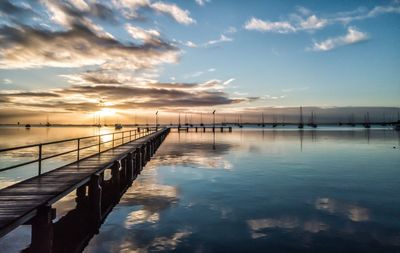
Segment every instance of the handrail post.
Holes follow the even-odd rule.
[[[122,143],[120,144],[124,144],[124,140],[125,142],[124,137],[124,133],[126,132],[122,132]]]
[[[98,153],[100,153],[101,149],[101,137],[99,134],[98,139]]]
[[[114,136],[115,134],[113,132],[112,137],[112,146],[114,149]]]
[[[41,175],[41,170],[42,154],[42,144],[39,144],[38,148],[39,146],[38,161],[38,175]]]
[[[81,160],[80,159],[80,138],[78,138],[77,141],[77,161]]]
[[[129,133],[129,139],[131,142],[132,138],[131,140],[132,134],[132,130],[130,130]]]

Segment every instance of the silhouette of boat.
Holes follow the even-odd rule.
[[[31,125],[30,124],[26,124],[25,127],[26,129],[30,129],[31,127]]]
[[[118,130],[123,128],[122,124],[115,124],[115,129]]]

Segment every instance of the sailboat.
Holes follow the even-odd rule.
[[[47,114],[46,121],[46,125],[44,126],[49,127],[51,126],[51,125],[49,121],[49,117]]]
[[[364,117],[364,123],[363,125],[364,127],[369,129],[371,126],[369,117],[369,113],[368,111]]]
[[[300,121],[298,125],[299,130],[300,129],[303,129],[304,128],[303,115],[302,108],[300,105]]]
[[[308,125],[314,128],[317,128],[317,123],[316,125],[314,117],[314,113],[312,110],[311,115],[310,121]]]
[[[272,127],[275,128],[276,128],[278,124],[277,124],[276,120],[276,116],[274,114],[273,118],[273,122]]]
[[[262,118],[261,127],[265,127],[264,117],[264,113],[262,113]]]
[[[242,122],[242,116],[240,115],[239,114],[238,123],[239,128],[242,128],[243,127]]]

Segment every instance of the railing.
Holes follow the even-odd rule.
[[[141,128],[130,130],[90,136],[62,140],[30,145],[0,149],[0,154],[11,151],[15,151],[25,149],[37,147],[37,159],[32,160],[25,162],[9,166],[4,168],[0,168],[0,172],[6,171],[27,165],[34,163],[38,163],[38,175],[41,175],[42,171],[42,161],[57,157],[75,152],[77,156],[76,161],[86,158],[95,154],[98,154],[119,146],[131,141],[147,135],[157,130],[157,127],[147,127],[145,128]],[[69,142],[74,142],[72,141],[76,141],[76,148],[74,149],[54,154],[47,156],[43,156],[43,147],[45,146]],[[97,152],[83,157],[80,156],[82,150],[92,148],[98,146]],[[81,141],[84,140],[90,139],[93,138],[97,138],[96,143],[81,147]],[[101,146],[108,143],[112,143],[112,147],[102,150]],[[112,139],[107,141],[100,140],[105,136],[112,136]],[[119,145],[115,145],[115,142],[119,141],[121,139],[121,143]]]

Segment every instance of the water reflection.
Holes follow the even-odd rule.
[[[164,217],[163,212],[179,202],[177,186],[164,185],[157,182],[157,171],[151,161],[145,168],[141,175],[127,191],[115,209],[110,215],[104,226],[100,228],[100,233],[93,238],[85,250],[87,252],[129,252],[133,251],[138,252],[174,250],[183,239],[192,233],[188,230],[177,229],[176,231],[158,231],[159,227],[157,224],[162,221]],[[150,229],[147,234],[140,233],[144,228]]]
[[[398,252],[400,245],[400,225],[397,221],[400,213],[400,199],[396,196],[400,189],[400,160],[399,151],[400,137],[395,131],[354,129],[350,131],[320,128],[311,130],[242,129],[229,133],[171,133],[135,182],[127,191],[99,229],[99,233],[82,229],[84,221],[78,219],[76,226],[69,229],[80,229],[87,235],[78,238],[90,237],[85,252],[150,252],[154,251],[201,252],[264,252],[268,250],[277,252]],[[61,217],[76,217],[75,205],[64,206],[65,212],[57,221],[66,220]],[[72,236],[60,234],[60,242]],[[70,204],[74,199],[64,200]]]
[[[320,210],[328,212],[332,214],[341,214],[347,216],[351,221],[358,222],[368,221],[370,218],[370,213],[368,209],[354,204],[348,203],[344,203],[333,199],[327,198],[318,198],[315,202],[315,209]]]
[[[250,229],[251,237],[253,239],[257,239],[268,236],[269,233],[274,233],[276,229],[286,230],[301,229],[307,232],[314,233],[318,233],[322,231],[327,231],[330,226],[320,221],[314,220],[303,221],[303,222],[299,219],[295,217],[281,217],[279,218],[272,218],[258,219],[248,220],[247,223]]]

